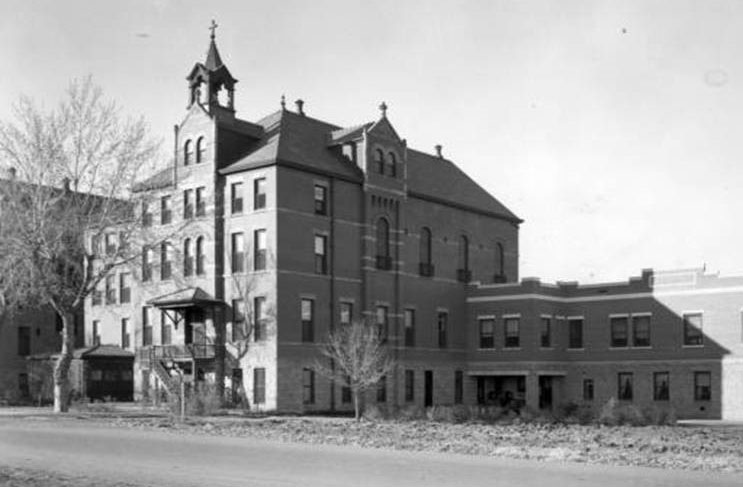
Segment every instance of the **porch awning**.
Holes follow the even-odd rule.
[[[209,294],[199,287],[190,287],[157,297],[146,302],[151,305],[160,309],[179,309],[195,307],[199,307],[216,306],[224,304],[223,302],[210,296]]]

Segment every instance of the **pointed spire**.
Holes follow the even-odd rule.
[[[205,63],[205,67],[209,70],[214,71],[224,64],[223,63],[220,56],[216,45],[215,38],[215,32],[218,25],[213,19],[209,29],[211,31],[210,38],[210,44]]]

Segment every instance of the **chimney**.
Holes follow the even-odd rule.
[[[69,192],[70,190],[70,180],[68,177],[64,177],[62,181],[62,185],[63,189],[65,192]]]
[[[297,113],[301,115],[301,116],[305,116],[305,114],[303,110],[304,101],[301,99],[297,99],[295,102]]]
[[[442,151],[442,145],[438,144],[436,145],[435,146],[436,154],[438,158],[443,158]]]

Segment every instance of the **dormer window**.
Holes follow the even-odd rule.
[[[387,175],[394,177],[396,176],[396,170],[397,162],[395,154],[391,151],[388,155],[387,160],[387,169],[386,171]]]
[[[206,139],[202,136],[198,138],[196,145],[196,163],[200,163],[205,161],[206,153]]]
[[[183,155],[184,165],[188,165],[192,162],[193,158],[193,144],[191,140],[190,139],[185,142],[184,147],[184,153]]]
[[[375,156],[374,160],[378,174],[384,174],[384,155],[381,149],[376,149],[375,152]]]

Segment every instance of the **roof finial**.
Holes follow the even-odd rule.
[[[280,103],[282,111],[285,110],[286,100],[285,101],[285,96],[283,93],[281,96]]]
[[[215,31],[218,26],[218,25],[213,18],[212,20],[209,29],[211,32],[210,37],[213,41],[215,38]]]
[[[438,144],[436,146],[435,144],[435,148],[437,155],[438,158],[443,158],[442,149],[443,149],[442,145]]]
[[[386,118],[386,113],[388,108],[387,104],[383,101],[379,106],[379,110],[380,108],[382,118]]]

